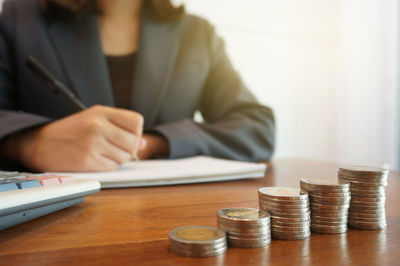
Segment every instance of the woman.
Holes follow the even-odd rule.
[[[258,104],[232,67],[224,49],[222,40],[217,37],[212,26],[202,19],[184,13],[183,7],[174,8],[168,0],[153,0],[51,0],[8,0],[4,4],[0,20],[0,147],[3,158],[14,160],[31,169],[39,171],[94,171],[111,170],[128,161],[137,153],[141,159],[161,157],[177,158],[202,154],[231,159],[256,161],[270,159],[274,146],[274,121],[272,111],[267,107]],[[67,99],[53,93],[25,67],[26,59],[32,55],[73,91],[89,109],[77,113]],[[205,123],[195,123],[192,118],[197,109],[202,113]]]

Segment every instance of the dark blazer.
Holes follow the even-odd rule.
[[[145,9],[143,16],[139,48],[136,65],[132,67],[135,76],[131,101],[131,109],[141,113],[145,119],[145,129],[158,131],[170,141],[170,158],[177,158],[202,154],[231,159],[257,161],[270,159],[274,146],[274,119],[271,109],[259,104],[243,83],[239,75],[233,68],[225,51],[223,41],[216,35],[213,27],[203,19],[190,15],[186,15],[177,23],[162,23],[152,20]],[[0,19],[0,139],[25,129],[48,123],[76,112],[73,106],[63,96],[54,94],[39,81],[25,66],[28,56],[32,55],[48,68],[61,81],[71,88],[88,107],[98,104],[110,106],[114,106],[113,95],[107,65],[102,50],[97,21],[95,14],[78,15],[73,16],[66,11],[53,13],[45,11],[37,0],[13,0],[5,1]],[[193,115],[198,109],[206,122],[198,123],[193,121]]]

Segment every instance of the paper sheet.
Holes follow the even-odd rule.
[[[133,161],[125,164],[115,171],[105,172],[83,173],[57,173],[59,174],[73,176],[79,179],[97,180],[102,184],[102,188],[148,186],[208,182],[248,178],[260,178],[265,176],[266,165],[261,163],[252,163],[218,159],[205,156],[199,156],[190,158],[171,160],[151,160],[135,162]]]

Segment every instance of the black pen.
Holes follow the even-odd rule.
[[[26,65],[33,73],[37,77],[45,83],[45,85],[55,93],[60,93],[66,97],[78,110],[83,110],[87,108],[77,97],[68,87],[58,80],[52,75],[48,69],[47,69],[33,57],[29,56],[28,60],[26,61]]]
[[[83,110],[88,109],[77,97],[68,87],[58,80],[52,75],[48,69],[47,69],[33,57],[29,56],[27,62],[26,60],[26,65],[33,73],[36,76],[45,83],[46,86],[56,94],[60,92],[63,95],[79,110]],[[136,152],[136,154],[132,154],[134,160],[139,162],[139,159]]]

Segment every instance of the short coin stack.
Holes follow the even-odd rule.
[[[361,167],[340,167],[338,173],[339,179],[350,182],[351,186],[351,200],[349,214],[348,225],[353,228],[361,229],[374,230],[384,229],[386,227],[385,206],[385,186],[387,186],[387,182],[388,170],[379,168]]]
[[[311,231],[319,233],[334,234],[346,233],[347,229],[348,208],[349,210],[351,196],[350,191],[350,184],[347,182],[343,182],[335,179],[304,178],[300,180],[300,186],[303,190],[308,191],[311,211]]]
[[[258,190],[259,198],[259,205],[262,210],[267,211],[271,214],[271,234],[273,238],[279,239],[292,240],[305,239],[310,237],[310,212],[307,192],[303,191],[298,188],[276,187],[263,187]]]
[[[212,227],[206,226],[183,226],[185,227],[180,227],[173,230],[169,232],[170,250],[174,253],[182,256],[193,257],[207,257],[220,255],[224,253],[227,248],[226,235],[224,231]]]
[[[217,218],[218,228],[226,232],[228,244],[231,246],[250,248],[262,247],[267,245],[271,242],[270,225],[270,216],[268,213],[261,210],[250,208],[228,208],[217,211]]]

